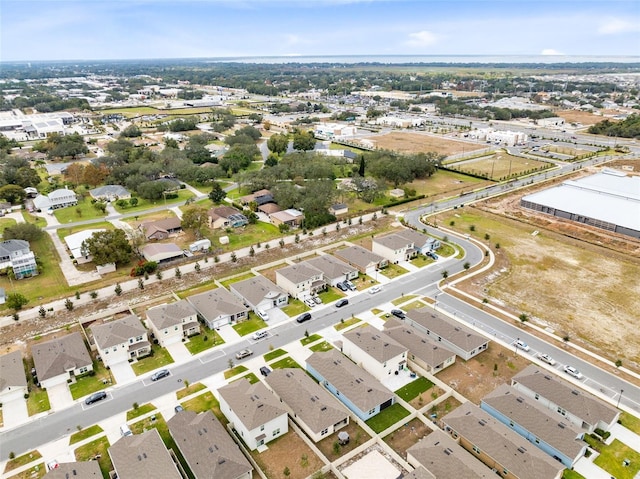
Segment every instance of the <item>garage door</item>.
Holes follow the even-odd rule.
[[[392,405],[393,401],[393,399],[389,399],[389,400],[380,405],[380,411],[381,411]]]

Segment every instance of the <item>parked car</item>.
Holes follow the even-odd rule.
[[[133,434],[131,430],[127,424],[124,424],[120,426],[120,430],[121,436],[129,436]]]
[[[185,410],[184,409],[181,405],[176,405],[174,409],[176,413],[178,413]]]
[[[50,471],[59,468],[60,465],[57,460],[53,460],[47,463],[47,469]]]
[[[584,376],[579,372],[579,370],[572,366],[566,365],[568,366],[564,366],[564,372],[577,379],[583,379]]]
[[[266,377],[267,376],[270,374],[271,370],[269,367],[265,366],[264,366],[260,368],[260,373],[264,376]]]
[[[355,284],[348,280],[345,280],[344,283],[347,287],[348,289],[352,291],[356,291],[357,288],[356,288]]]
[[[313,308],[317,305],[316,304],[311,298],[308,298],[304,300],[304,302],[308,307]]]
[[[252,339],[255,340],[260,340],[265,338],[268,336],[268,332],[263,330],[264,331],[258,331],[253,334]]]
[[[539,353],[541,354],[538,354],[538,358],[542,361],[552,366],[556,364],[556,361],[551,357],[547,354],[543,353]]]
[[[344,282],[341,282],[337,283],[336,287],[342,291],[345,292],[349,289],[345,283]]]
[[[348,304],[349,303],[348,299],[344,298],[336,302],[335,305],[338,308],[340,308]]]
[[[308,313],[304,313],[297,318],[296,320],[298,323],[302,323],[306,321],[311,320],[311,314],[307,312]]]
[[[316,296],[312,297],[312,299],[315,303],[319,305],[320,304],[322,304],[322,299],[320,297]]]
[[[239,360],[250,356],[254,353],[249,349],[244,349],[236,353],[236,360],[237,358]]]
[[[259,309],[256,312],[257,314],[262,320],[267,321],[268,321],[269,317],[268,313],[266,311]]]
[[[375,294],[381,291],[382,289],[383,288],[379,285],[375,285],[369,289],[369,293],[371,294]]]
[[[405,319],[406,318],[406,314],[401,310],[397,309],[392,309],[391,312],[391,314],[401,319]]]
[[[516,348],[521,349],[526,352],[527,352],[531,349],[530,348],[524,341],[520,340],[516,340],[514,344]]]
[[[99,391],[90,395],[85,401],[85,405],[90,405],[94,403],[102,400],[106,398],[107,397],[107,393],[103,391]]]
[[[170,371],[166,369],[162,369],[154,373],[151,377],[151,381],[156,381],[166,377],[170,375]]]

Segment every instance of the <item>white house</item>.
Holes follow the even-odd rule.
[[[137,316],[130,315],[124,318],[93,326],[91,328],[95,344],[104,364],[110,366],[131,359],[147,356],[151,351],[151,347],[146,330]]]
[[[196,310],[202,319],[210,329],[216,329],[228,324],[246,319],[248,316],[248,307],[234,295],[224,288],[216,288],[206,292],[188,297],[187,299]]]
[[[294,298],[300,299],[304,299],[309,296],[325,289],[326,285],[322,271],[310,265],[306,261],[276,270],[276,283]]]
[[[83,250],[82,245],[84,241],[91,238],[95,233],[107,231],[104,229],[86,229],[88,230],[83,230],[65,237],[64,240],[71,254],[78,264],[84,264],[92,261],[92,256],[88,254],[83,254]]]
[[[35,255],[30,249],[29,243],[24,240],[13,239],[0,242],[0,269],[12,268],[15,278],[20,279],[38,274],[37,265]]]
[[[263,276],[255,276],[251,278],[234,283],[230,285],[230,290],[254,311],[261,310],[268,310],[274,308],[279,308],[287,305],[289,297],[286,291]]]
[[[225,416],[250,450],[255,450],[288,432],[288,419],[287,412],[274,395],[262,382],[251,384],[245,377],[218,389],[221,411]]]
[[[197,312],[193,306],[186,300],[180,300],[178,302],[156,306],[151,308],[146,311],[147,324],[154,336],[162,347],[179,342],[185,337],[191,336],[200,332],[200,328],[197,317]]]
[[[407,358],[408,348],[402,345],[384,333],[369,325],[357,328],[344,334],[342,342],[342,352],[377,379],[382,381],[395,372],[402,370],[407,366]]]
[[[12,400],[23,398],[28,391],[27,380],[26,380],[24,367],[20,351],[17,350],[0,356],[0,403],[5,403]]]
[[[44,210],[64,208],[64,207],[77,205],[77,195],[71,190],[65,188],[53,191],[46,196],[44,195],[39,195],[34,198],[33,203],[36,209],[40,210]]]
[[[120,199],[127,199],[131,198],[130,192],[125,188],[120,185],[106,185],[90,190],[89,193],[91,197],[97,200],[101,200],[112,201]]]
[[[46,389],[64,383],[75,376],[79,376],[87,373],[93,369],[92,360],[86,347],[82,336],[78,331],[49,341],[33,344],[32,353],[34,364],[40,384]]]
[[[336,286],[340,282],[347,280],[352,280],[358,278],[359,272],[356,268],[338,259],[331,255],[324,254],[305,261],[305,263],[321,271],[322,271],[324,280],[332,286]]]

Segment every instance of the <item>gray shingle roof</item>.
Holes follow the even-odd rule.
[[[356,265],[358,268],[363,269],[379,263],[384,260],[384,258],[360,246],[354,246],[356,245],[336,251],[334,255],[350,264]]]
[[[310,265],[306,261],[279,269],[275,272],[295,284],[298,284],[306,281],[322,273],[322,271]]]
[[[121,437],[117,442],[108,449],[115,470],[119,479],[161,478],[166,479],[182,479],[176,467],[157,430],[153,428],[143,433]]]
[[[393,250],[405,248],[411,246],[413,242],[402,236],[398,234],[393,233],[383,236],[374,238],[373,241]]]
[[[447,360],[456,354],[439,343],[435,342],[426,335],[414,328],[406,326],[398,320],[390,319],[384,325],[386,334],[408,349],[410,353],[430,366],[435,367]]]
[[[231,408],[244,425],[246,429],[250,431],[282,415],[288,413],[282,407],[279,402],[271,391],[267,389],[265,385],[260,382],[251,384],[245,377],[219,389],[218,390],[219,394]]]
[[[344,338],[348,340],[370,356],[377,360],[379,363],[383,363],[403,353],[407,352],[407,348],[399,343],[394,339],[370,325],[366,325],[352,330],[344,334]]]
[[[159,330],[173,326],[182,324],[182,320],[196,314],[197,313],[194,307],[186,300],[180,300],[180,301],[173,303],[161,305],[148,309],[146,312],[147,319]]]
[[[274,299],[282,295],[287,296],[287,293],[281,288],[263,276],[254,276],[254,277],[231,284],[229,288],[235,291],[251,305],[255,306],[265,299]]]
[[[130,338],[134,338],[138,336],[144,335],[147,331],[137,316],[133,315],[127,317],[91,327],[94,339],[96,343],[101,349],[105,349],[114,346],[127,342]]]
[[[247,307],[234,295],[224,288],[216,288],[203,293],[191,296],[187,298],[201,316],[208,320],[214,320],[221,316],[233,315],[247,311]]]
[[[24,367],[20,351],[14,351],[7,354],[0,356],[0,392],[4,391],[7,388],[22,388],[27,386]]]
[[[357,269],[342,261],[330,255],[326,254],[307,260],[306,263],[322,271],[327,279],[331,280],[343,278],[344,279],[346,275],[357,271]]]
[[[45,342],[33,345],[31,349],[35,367],[40,381],[46,380],[64,373],[71,369],[76,369],[85,366],[92,366],[92,361],[84,342],[82,336],[79,331],[65,336]]]
[[[102,479],[102,475],[98,461],[84,461],[82,462],[59,463],[59,466],[45,474],[44,479]]]

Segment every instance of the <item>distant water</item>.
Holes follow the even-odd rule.
[[[484,64],[526,64],[589,63],[640,63],[640,56],[602,56],[542,55],[349,55],[327,56],[265,56],[212,58],[202,60],[207,63],[235,62],[240,63],[284,64],[289,63],[340,63],[349,64],[368,63],[391,64],[415,64],[420,63],[431,64],[435,63],[456,64],[467,64],[471,63]]]

